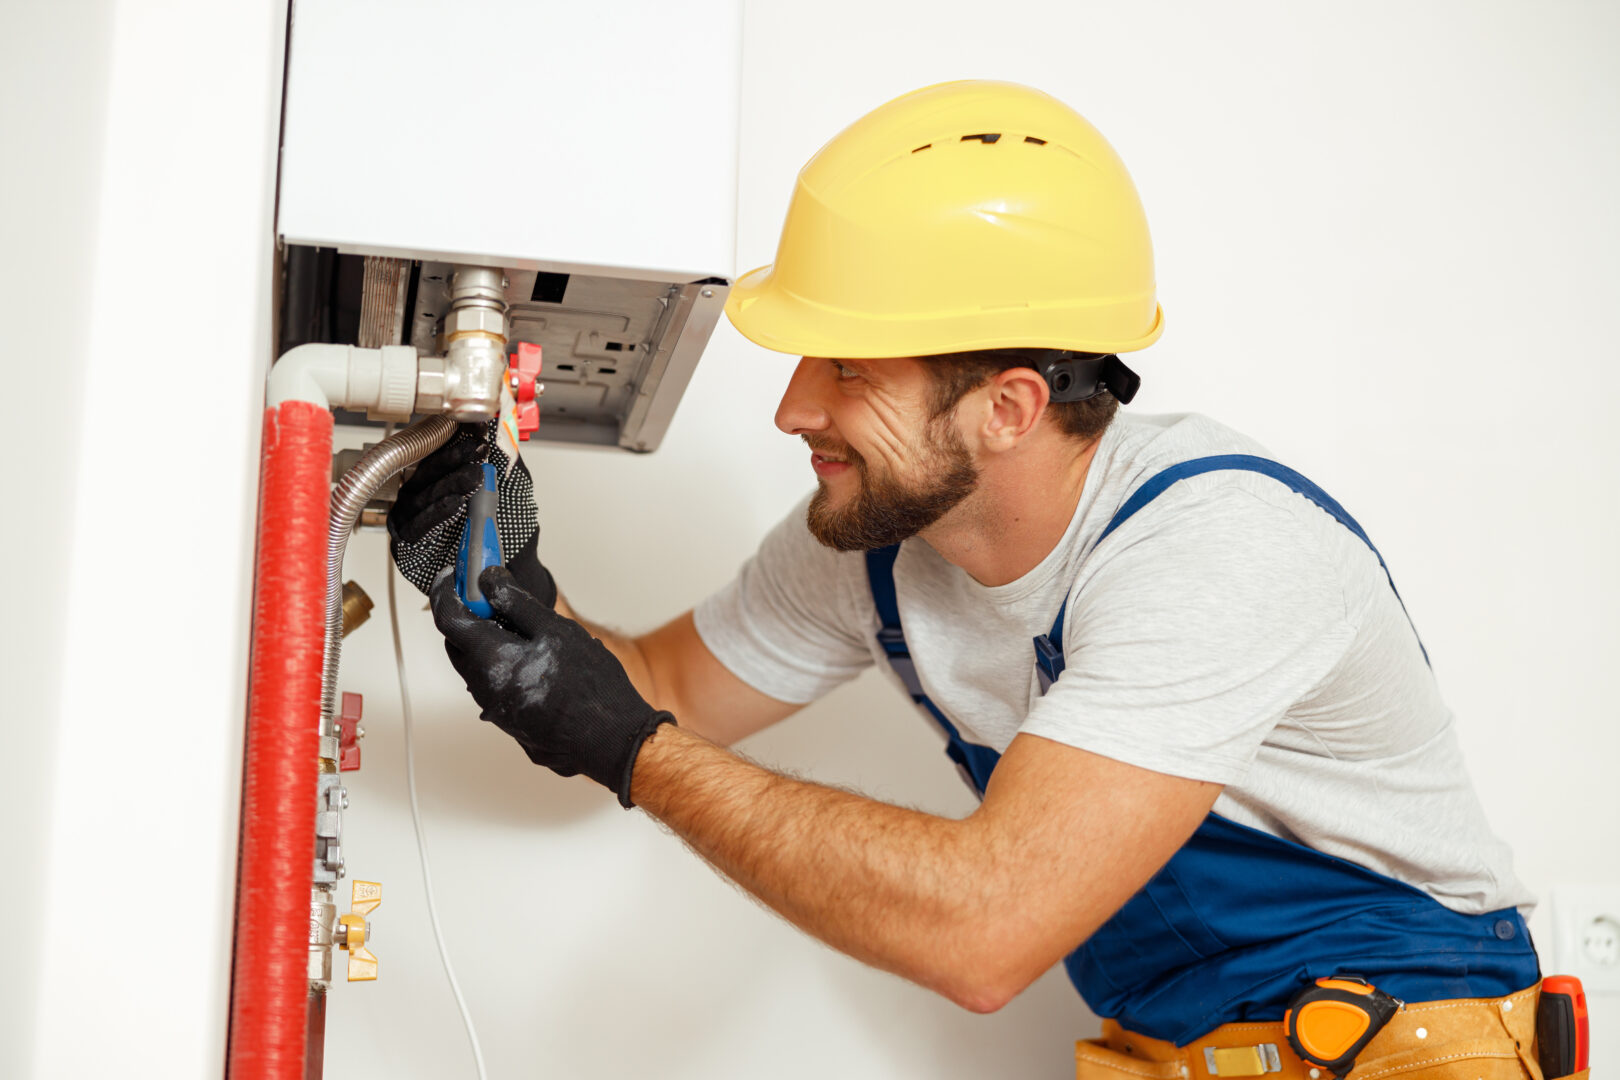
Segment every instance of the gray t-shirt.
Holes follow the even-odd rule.
[[[1155,771],[1226,785],[1213,810],[1233,820],[1348,860],[1417,887],[1454,910],[1472,914],[1534,902],[1512,872],[1511,852],[1490,830],[1465,768],[1453,723],[1410,624],[1373,551],[1333,517],[1274,478],[1225,470],[1176,482],[1100,544],[1097,538],[1128,495],[1168,465],[1217,453],[1269,455],[1255,442],[1202,416],[1121,416],[1103,436],[1064,538],[1037,566],[1011,584],[984,587],[917,538],[903,544],[893,570],[906,639],[925,690],[967,738],[1003,752],[1018,732],[1027,732]],[[876,662],[887,670],[862,554],[830,551],[808,534],[802,504],[770,533],[735,581],[696,608],[698,634],[725,667],[766,695],[797,704],[812,701]],[[1048,631],[1066,595],[1065,671],[1044,697],[1039,693],[1031,638]]]

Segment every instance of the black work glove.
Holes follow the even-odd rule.
[[[556,583],[538,558],[539,531],[532,480],[520,456],[508,475],[506,454],[498,444],[498,419],[482,424],[462,424],[444,445],[422,460],[402,485],[387,519],[393,557],[403,576],[425,594],[441,570],[454,562],[466,519],[468,499],[482,484],[481,463],[492,462],[497,469],[499,498],[497,530],[505,562],[524,589],[553,608],[557,597]]]
[[[443,572],[429,592],[434,620],[446,639],[446,653],[482,710],[481,716],[514,737],[532,761],[565,776],[583,774],[615,792],[624,808],[631,808],[632,769],[642,744],[661,724],[676,722],[670,713],[656,710],[638,694],[618,659],[579,623],[560,615],[521,588],[504,567],[489,567],[479,576],[478,585],[497,617],[484,620],[470,613],[456,593],[453,573]]]

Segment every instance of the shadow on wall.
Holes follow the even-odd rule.
[[[420,799],[432,799],[435,814],[470,822],[524,828],[549,828],[573,825],[596,814],[619,811],[616,799],[593,782],[579,777],[565,781],[533,764],[514,740],[493,725],[478,718],[477,707],[458,685],[449,693],[413,697],[414,741]],[[403,746],[395,739],[378,749],[379,769],[403,778]],[[403,782],[386,786],[380,793],[400,814],[408,814],[408,796]],[[389,703],[376,722],[391,727],[398,726],[397,704]]]
[[[619,813],[615,796],[585,778],[562,779],[533,764],[508,735],[477,717],[477,708],[460,686],[427,667],[448,662],[423,654],[439,640],[430,623],[403,628],[408,642],[408,673],[413,684],[414,738],[420,798],[432,799],[436,812],[471,821],[523,827],[569,826],[598,813]],[[942,752],[942,742],[896,690],[873,671],[773,728],[740,743],[738,750],[766,766],[857,791],[888,802],[957,818],[972,812],[976,802]],[[390,738],[363,743],[368,777],[397,776],[400,782],[379,784],[376,794],[398,811],[408,811],[402,740]],[[396,731],[400,725],[397,697],[384,692],[368,696],[367,721],[381,731]]]

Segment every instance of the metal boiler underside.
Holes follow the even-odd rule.
[[[659,446],[720,314],[729,282],[713,277],[683,283],[587,272],[505,267],[509,349],[525,341],[542,346],[541,426],[534,440],[650,452]],[[289,244],[284,247],[279,353],[311,340],[374,347],[395,344],[412,344],[423,354],[443,353],[443,317],[449,306],[449,282],[454,263],[437,259],[351,254],[341,249]],[[363,416],[339,411],[339,423],[370,424]]]

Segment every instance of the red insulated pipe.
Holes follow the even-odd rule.
[[[233,966],[228,1075],[233,1080],[304,1080],[309,902],[312,876],[326,589],[325,566],[333,420],[328,410],[307,402],[288,401],[265,411],[261,464],[249,688]]]

